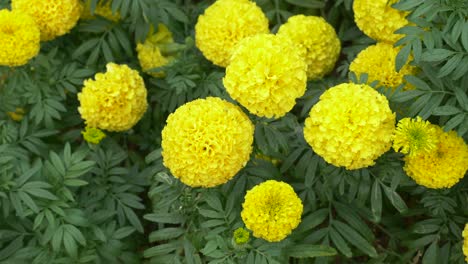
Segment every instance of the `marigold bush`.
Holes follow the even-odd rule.
[[[467,0],[313,0],[216,0],[204,1],[182,0],[0,0],[0,263],[127,263],[261,264],[306,263],[384,263],[465,264],[468,258],[468,47]]]

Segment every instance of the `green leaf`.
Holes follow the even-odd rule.
[[[159,230],[152,232],[149,236],[149,241],[152,242],[160,241],[164,240],[168,240],[176,238],[182,235],[186,232],[186,230],[182,228],[175,228],[171,227],[169,228],[159,229]]]
[[[407,0],[405,1],[399,1],[399,2],[392,5],[393,8],[405,11],[408,11],[413,9],[423,3],[424,3],[425,0]]]
[[[371,209],[375,222],[378,223],[380,222],[382,213],[382,197],[380,184],[376,179],[373,184],[371,192]]]
[[[78,247],[72,235],[66,231],[64,231],[63,236],[63,245],[64,243],[65,250],[71,257],[76,258],[78,253]]]
[[[456,55],[449,59],[444,66],[440,69],[438,74],[437,77],[440,78],[444,77],[452,73],[462,60],[464,56],[464,54],[456,54]]]
[[[430,49],[432,50],[425,51],[422,55],[421,60],[424,61],[431,62],[435,62],[447,59],[450,55],[451,56],[455,54],[455,52],[450,50],[444,49]]]
[[[317,0],[286,0],[286,2],[287,2],[294,5],[307,8],[316,9],[324,8],[325,6],[325,2]]]
[[[395,69],[398,73],[400,71],[403,66],[407,63],[411,50],[411,45],[405,45],[398,53],[395,60]]]
[[[148,258],[160,255],[168,254],[174,251],[180,247],[179,243],[173,243],[164,244],[153,247],[148,249],[143,252],[143,256],[146,258]]]
[[[92,38],[94,39],[90,39],[84,42],[73,52],[72,57],[74,59],[78,58],[79,56],[83,55],[88,52],[95,48],[96,48],[96,46],[100,41],[100,39],[98,38]]]
[[[407,205],[397,192],[393,190],[389,187],[385,185],[382,184],[381,186],[383,189],[387,197],[395,208],[401,213],[406,212],[408,209]]]
[[[358,233],[358,232],[351,228],[347,225],[337,220],[333,220],[332,224],[336,229],[349,243],[353,245],[364,253],[368,255],[373,258],[377,257],[377,253],[374,247]]]
[[[455,93],[456,98],[460,105],[464,110],[468,111],[468,97],[466,93],[460,88],[458,87],[454,87],[453,89]]]
[[[302,244],[298,244],[300,245],[295,245],[287,247],[284,251],[289,257],[300,258],[309,258],[320,257],[333,256],[337,254],[336,250],[333,248],[328,246],[322,245]]]
[[[411,90],[409,91],[399,92],[392,95],[391,100],[398,103],[402,103],[410,100],[414,98],[422,95],[426,93],[426,91],[416,90]]]
[[[445,131],[449,131],[453,129],[462,123],[465,118],[465,114],[464,113],[460,113],[449,120],[443,127]]]
[[[468,21],[465,21],[461,35],[461,42],[466,52],[468,52]]]
[[[331,228],[329,232],[329,233],[331,240],[340,252],[346,256],[347,258],[351,258],[352,256],[352,252],[351,250],[340,234],[332,228]]]
[[[174,213],[162,213],[155,212],[157,213],[148,214],[144,215],[143,218],[150,221],[158,223],[162,223],[179,224],[184,222],[184,218],[182,215]]]
[[[440,116],[453,115],[461,112],[461,110],[456,107],[448,105],[444,105],[446,106],[440,106],[434,109],[432,113],[433,115]]]
[[[134,227],[126,226],[128,227],[123,227],[119,229],[113,234],[113,238],[120,240],[127,237],[136,231]]]
[[[58,200],[58,198],[54,195],[48,191],[43,189],[37,188],[33,189],[24,189],[24,191],[34,196],[41,198],[52,200]]]

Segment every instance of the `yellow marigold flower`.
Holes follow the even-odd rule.
[[[238,245],[242,245],[248,242],[250,238],[250,234],[249,231],[243,228],[239,228],[235,230],[233,236],[234,242]]]
[[[138,58],[141,66],[144,71],[151,75],[155,77],[164,77],[164,74],[161,72],[149,72],[151,69],[164,66],[174,59],[175,57],[165,51],[165,47],[169,44],[173,43],[173,39],[172,34],[166,26],[162,24],[158,24],[158,31],[148,37],[143,44],[138,43],[136,49],[138,54]]]
[[[80,16],[82,7],[79,0],[12,0],[12,9],[30,15],[38,25],[40,30],[41,35],[40,36],[42,41],[47,41],[63,35],[69,32],[76,24]]]
[[[298,51],[290,41],[286,38],[269,34],[260,34],[242,40],[233,54],[230,65],[226,69],[226,74],[223,79],[223,83],[231,97],[236,100],[245,107],[252,113],[258,116],[279,118],[283,116],[292,109],[296,102],[296,99],[304,94],[306,87],[307,78],[306,74],[307,66],[305,62]]]
[[[400,49],[392,46],[394,45],[384,43],[377,43],[376,45],[372,45],[360,52],[350,65],[349,69],[358,76],[364,73],[368,73],[368,83],[370,83],[377,80],[382,85],[389,87],[395,88],[401,84],[405,84],[404,90],[407,90],[412,88],[404,79],[404,75],[411,75],[416,73],[416,67],[406,64],[401,68],[399,72],[395,72],[395,63],[396,57]]]
[[[464,229],[462,235],[464,239],[463,246],[463,252],[465,256],[465,261],[467,261],[468,263],[468,224],[466,224]]]
[[[100,129],[87,126],[84,131],[81,132],[82,135],[85,140],[86,141],[93,144],[99,144],[101,140],[105,138],[106,136],[106,134],[102,131]]]
[[[353,7],[356,24],[366,35],[380,42],[394,43],[404,36],[400,34],[394,34],[395,31],[407,25],[409,23],[406,19],[407,12],[400,11],[391,7],[395,3],[399,0],[354,0]]]
[[[404,118],[398,122],[398,123],[393,140],[393,147],[395,151],[400,152],[404,154],[414,155],[421,152],[429,152],[433,150],[436,146],[438,140],[436,131],[434,127],[427,121],[422,120],[419,116],[416,119]]]
[[[207,59],[219,66],[225,67],[229,64],[230,58],[236,44],[243,38],[261,33],[269,33],[268,20],[259,7],[253,2],[246,0],[219,0],[206,9],[204,14],[199,16],[195,29],[195,37],[196,45]]]
[[[17,108],[16,107],[15,112],[7,112],[7,114],[12,120],[17,121],[21,121],[23,118],[25,114],[25,112],[24,108]]]
[[[30,16],[17,11],[11,11],[4,9],[0,11],[0,41],[1,45],[0,52],[0,65],[7,66],[20,66],[25,64],[32,58],[38,54],[40,47],[40,32],[38,26]]]
[[[288,21],[279,28],[278,35],[291,39],[299,48],[301,52],[301,55],[305,60],[308,66],[307,73],[308,79],[317,79],[321,78],[326,74],[333,70],[334,67],[340,53],[341,47],[340,40],[339,40],[333,27],[329,24],[322,17],[297,15],[289,18]]]
[[[111,0],[104,2],[105,1],[100,1],[96,7],[94,11],[94,16],[91,12],[91,0],[86,0],[80,16],[81,19],[86,20],[94,19],[96,15],[98,15],[112,21],[116,22],[120,20],[120,16],[119,12],[113,13],[111,7],[112,2]]]
[[[300,223],[303,210],[302,202],[289,184],[273,180],[269,180],[254,187],[246,193],[241,214],[242,219],[248,229],[252,230],[255,237],[264,239],[270,242],[277,242],[282,240],[288,236]]]
[[[456,184],[465,174],[468,169],[468,147],[464,140],[453,131],[445,132],[438,126],[430,125],[434,128],[437,134],[438,142],[435,149],[429,152],[421,152],[415,155],[405,157],[405,164],[404,169],[408,175],[412,178],[420,185],[430,188],[438,189],[439,188],[449,188]]]
[[[349,83],[344,83],[331,88],[322,94],[318,103],[312,107],[309,116],[305,121],[304,136],[306,140],[316,153],[325,159],[328,163],[338,166],[342,166],[349,170],[364,168],[373,165],[376,159],[391,148],[391,142],[395,127],[395,115],[391,110],[387,99],[369,86]]]
[[[254,127],[250,120],[239,107],[219,98],[209,97],[208,98],[194,100],[180,107],[168,117],[167,123],[162,132],[162,153],[164,165],[170,170],[172,174],[186,184],[193,187],[213,187],[225,183],[237,174],[248,162],[252,148]]]
[[[84,86],[82,90],[78,95],[80,103],[79,111],[88,126],[103,129],[110,131],[122,131],[127,130],[134,126],[141,118],[147,109],[147,103],[146,99],[147,93],[143,80],[136,70],[131,69],[126,65],[119,65],[112,63],[108,63],[106,67],[108,72],[102,73],[96,73],[95,80],[89,79],[84,81]]]

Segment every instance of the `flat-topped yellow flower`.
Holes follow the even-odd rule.
[[[395,69],[395,65],[396,57],[400,49],[392,46],[394,45],[386,43],[378,43],[368,47],[360,52],[350,65],[349,69],[358,76],[364,73],[368,73],[368,83],[372,83],[374,81],[379,81],[379,84],[395,89],[397,87],[401,84],[405,84],[404,89],[407,90],[412,88],[404,79],[404,75],[411,75],[415,74],[417,68],[406,63],[398,72]]]
[[[443,188],[449,188],[456,184],[460,179],[464,177],[468,169],[468,147],[464,140],[453,131],[445,132],[439,126],[431,125],[435,129],[437,136],[437,142],[436,146],[432,151],[426,152],[420,152],[415,155],[409,155],[404,157],[405,163],[404,168],[405,172],[419,184],[428,188],[432,188],[436,189]]]
[[[230,96],[255,115],[269,118],[273,117],[278,118],[283,116],[293,108],[297,99],[304,94],[306,88],[307,76],[306,74],[307,66],[298,49],[286,38],[269,34],[260,34],[242,40],[233,54],[230,65],[226,68],[226,74],[223,79],[223,83]]]
[[[312,80],[321,78],[328,73],[332,71],[339,56],[341,48],[340,40],[339,40],[333,27],[329,24],[322,17],[312,16],[296,15],[289,18],[287,22],[280,27],[278,31],[278,35],[288,38],[296,45],[301,52],[301,56],[305,59],[308,67],[307,72],[308,79]]]
[[[12,9],[30,15],[38,25],[41,33],[40,37],[42,41],[47,41],[63,35],[69,32],[76,24],[80,17],[82,6],[79,0],[12,0],[11,3]]]
[[[142,78],[137,71],[130,68],[126,65],[120,65],[113,63],[108,63],[106,67],[107,71],[104,73],[96,73],[95,80],[89,79],[84,81],[84,86],[82,90],[78,95],[78,99],[80,103],[79,111],[88,126],[102,129],[110,131],[124,131],[133,127],[141,118],[146,111],[147,107],[147,99],[146,101],[147,92]]]
[[[225,183],[236,175],[248,162],[252,149],[254,127],[252,123],[239,107],[219,98],[209,97],[205,99],[198,99],[185,104],[177,108],[175,112],[169,115],[167,123],[162,132],[162,152],[163,162],[173,175],[187,185],[194,187],[213,187]]]
[[[406,18],[407,13],[393,8],[392,5],[399,1],[397,0],[354,0],[353,7],[356,24],[366,35],[380,42],[394,43],[404,36],[393,32],[409,24]]]
[[[300,223],[303,210],[303,205],[301,200],[297,195],[294,190],[289,184],[282,182],[273,180],[269,180],[258,185],[249,190],[245,196],[245,200],[242,207],[241,217],[247,228],[253,231],[253,236],[264,239],[270,242],[277,242],[282,240],[288,236]]]
[[[315,152],[322,157],[329,163],[339,167],[344,167],[349,170],[364,168],[373,165],[377,158],[389,150],[395,128],[395,115],[391,110],[387,99],[370,86],[363,84],[344,83],[331,88],[322,94],[318,103],[312,107],[309,116],[305,121],[304,134],[305,139]]]
[[[173,39],[172,34],[166,26],[159,23],[157,32],[151,33],[149,37],[142,43],[138,43],[136,48],[138,56],[139,61],[143,71],[155,77],[162,77],[165,75],[160,72],[150,72],[149,70],[154,68],[161,67],[167,64],[174,59],[174,56],[165,52],[165,47],[169,44],[174,43]]]
[[[195,29],[195,37],[196,45],[207,59],[219,66],[226,67],[229,63],[231,55],[234,50],[237,43],[244,38],[261,33],[269,33],[268,20],[260,8],[253,2],[246,0],[218,0],[205,10],[204,14],[199,16]]]
[[[24,65],[32,58],[38,54],[40,47],[40,32],[38,26],[32,18],[26,14],[16,11],[11,11],[4,9],[0,11],[0,41],[1,45],[0,52],[0,66],[9,66],[11,67]]]

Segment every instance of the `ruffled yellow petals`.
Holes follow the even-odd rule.
[[[172,174],[186,184],[193,187],[213,187],[225,183],[237,174],[248,162],[252,149],[254,127],[249,119],[238,106],[218,98],[208,96],[208,98],[194,100],[180,107],[168,117],[167,123],[162,132],[162,153],[164,165],[170,170]]]
[[[438,140],[436,130],[433,125],[432,125],[427,121],[422,120],[421,117],[417,117],[416,119],[404,118],[398,122],[393,141],[393,147],[395,151],[400,152],[404,154],[414,155],[421,152],[429,152],[433,150],[436,146]]]

